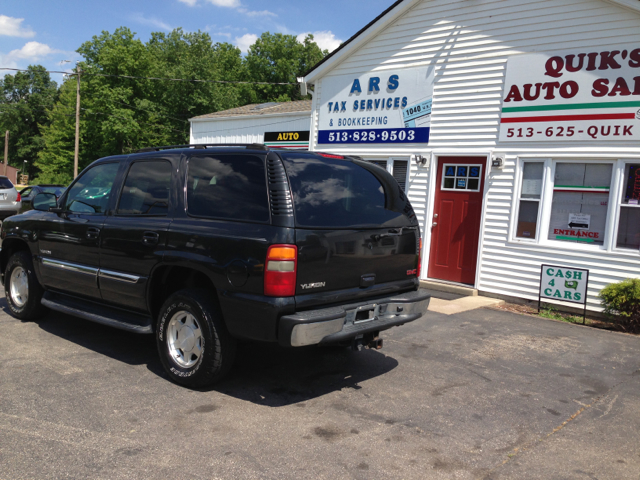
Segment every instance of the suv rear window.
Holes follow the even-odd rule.
[[[0,189],[8,189],[13,188],[13,184],[12,183],[8,178],[0,178]]]
[[[404,193],[390,174],[376,166],[362,161],[333,159],[312,154],[281,152],[291,185],[294,204],[296,224],[302,227],[326,228],[365,227],[392,227],[405,226],[415,223],[415,215]]]
[[[268,222],[270,218],[266,182],[264,159],[253,155],[239,154],[226,154],[213,156],[192,156],[189,161],[187,185],[187,202],[189,214],[194,216],[257,222]]]

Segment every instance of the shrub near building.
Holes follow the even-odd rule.
[[[619,283],[607,285],[600,293],[600,297],[606,313],[612,320],[626,331],[633,332],[640,332],[640,279],[627,279]]]

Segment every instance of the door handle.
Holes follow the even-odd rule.
[[[432,225],[433,226],[437,226],[438,223],[437,222],[433,222]]]
[[[96,227],[88,227],[86,233],[86,238],[89,239],[96,239],[99,237],[100,229]]]
[[[157,244],[159,240],[159,235],[157,232],[147,231],[143,233],[142,243],[146,245],[152,246]]]

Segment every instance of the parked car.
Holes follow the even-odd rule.
[[[416,320],[425,313],[430,296],[419,289],[421,239],[418,221],[407,197],[389,172],[360,159],[305,151],[274,151],[262,145],[232,146],[158,147],[135,154],[99,159],[83,171],[58,200],[52,192],[39,193],[33,200],[34,210],[8,219],[1,227],[0,265],[9,311],[17,318],[28,320],[40,317],[48,308],[133,332],[154,334],[162,363],[171,380],[193,388],[222,379],[233,363],[237,340],[246,339],[278,343],[282,346],[329,345],[381,348],[380,331]]]
[[[67,187],[63,185],[45,184],[26,187],[19,192],[21,197],[22,204],[19,213],[21,213],[32,209],[32,199],[39,193],[45,192],[54,194],[58,199]]]
[[[3,220],[10,216],[19,213],[21,206],[21,195],[17,191],[10,179],[4,176],[0,176],[0,220]]]

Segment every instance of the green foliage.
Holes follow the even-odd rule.
[[[541,317],[556,320],[564,321],[570,323],[582,323],[584,318],[577,316],[566,314],[560,313],[557,309],[551,306],[546,307],[548,308],[542,308],[539,314]]]
[[[627,279],[618,283],[607,285],[599,294],[606,314],[615,323],[627,331],[637,332],[640,331],[640,279]]]
[[[82,44],[77,51],[82,55],[81,70],[81,105],[79,171],[100,157],[130,153],[147,146],[189,143],[189,118],[254,103],[301,99],[298,85],[257,85],[243,82],[295,83],[300,76],[326,55],[315,43],[311,34],[301,44],[294,36],[264,33],[244,58],[238,48],[228,43],[214,43],[206,32],[185,32],[179,28],[169,33],[153,33],[147,43],[141,42],[129,28],[121,27],[110,33],[105,31]],[[6,77],[0,85],[0,125],[12,129],[11,163],[18,165],[27,158],[32,178],[37,174],[36,181],[67,183],[72,179],[75,138],[76,77],[72,76],[65,80],[58,90],[42,67],[29,67],[30,72]],[[229,83],[188,82],[139,78],[122,78],[122,76],[210,80]]]
[[[274,83],[296,83],[297,77],[301,76],[314,65],[320,61],[328,52],[322,51],[313,40],[313,35],[308,35],[302,43],[298,42],[295,36],[265,32],[250,48],[245,60],[249,78],[254,81]],[[258,103],[274,101],[295,100],[301,99],[298,85],[256,85],[253,89],[251,103]]]
[[[48,113],[55,103],[58,96],[57,85],[42,66],[29,66],[26,72],[18,72],[14,75],[6,75],[4,79],[0,79],[0,156],[4,151],[5,132],[9,129],[9,164],[22,169],[26,160],[26,173],[32,175],[37,171],[34,164],[39,152],[44,146],[41,130],[41,126],[47,122]]]

